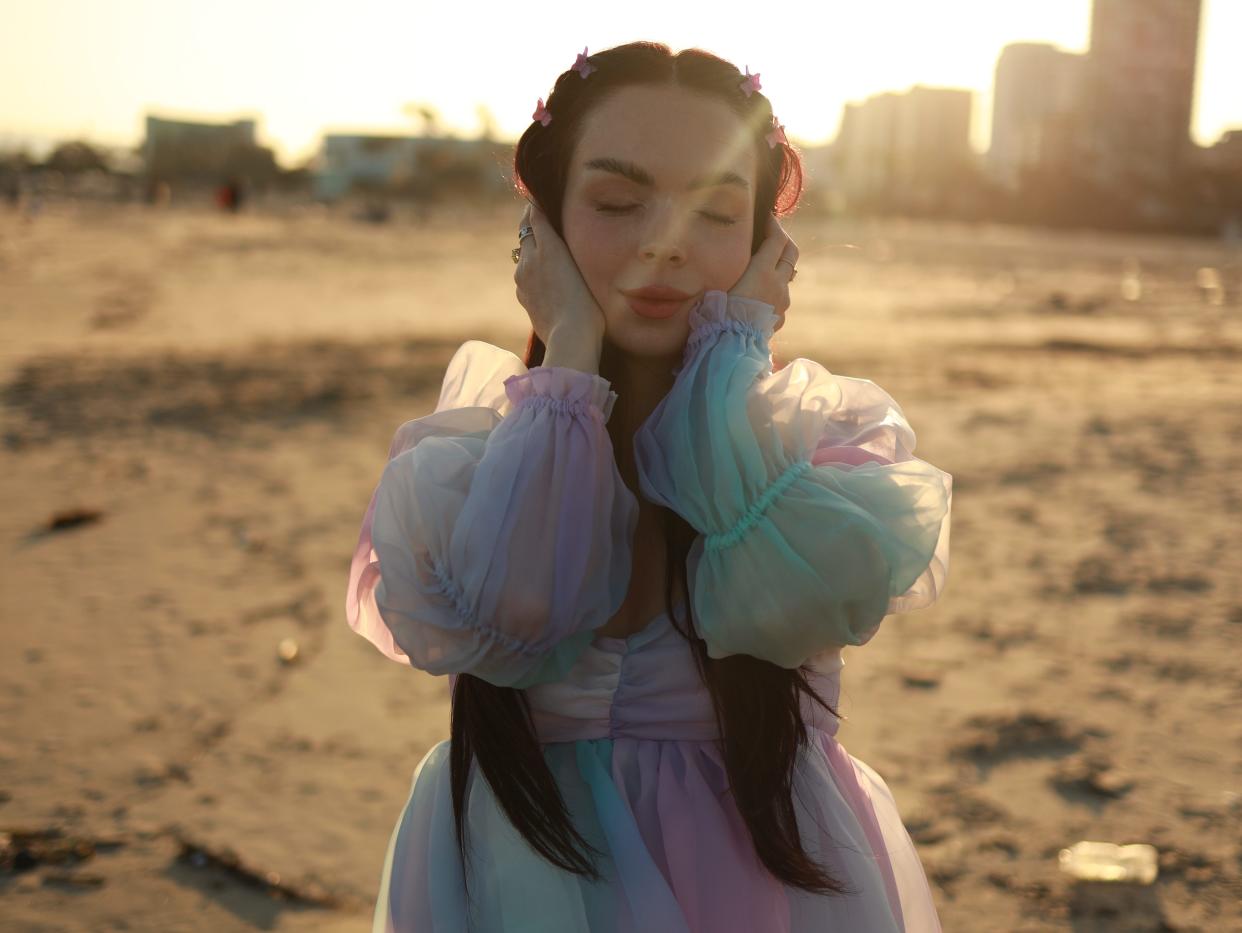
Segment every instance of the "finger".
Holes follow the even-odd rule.
[[[522,268],[522,261],[529,253],[527,248],[528,241],[533,240],[534,236],[522,236],[522,228],[529,224],[530,209],[528,204],[522,215],[519,224],[517,251],[517,260],[514,265],[514,278],[517,282]]]
[[[534,204],[532,209],[531,222],[534,231],[534,235],[531,239],[535,241],[538,249],[545,255],[555,257],[567,255],[567,249],[563,242],[538,204]]]
[[[786,287],[795,278],[796,268],[800,254],[799,248],[792,238],[786,235],[785,245],[777,262],[777,270],[784,270]]]
[[[787,284],[793,280],[795,275],[799,252],[795,246],[791,246],[785,250],[784,254],[780,258],[777,263],[777,271],[784,273],[784,280]]]
[[[529,217],[529,222],[536,232],[536,237],[546,228],[546,217],[538,205],[532,202],[528,207]]]
[[[768,232],[767,237],[761,245],[754,258],[760,263],[760,267],[774,268],[790,242],[788,235],[783,229],[774,215],[769,215]]]
[[[523,214],[521,226],[531,225],[533,233],[520,237],[519,248],[519,261],[517,266],[520,270],[522,266],[521,261],[537,248],[539,237],[539,226],[536,218],[537,210],[532,202],[528,202]]]
[[[557,236],[544,213],[536,203],[532,208],[530,222],[534,235],[528,239],[535,243],[537,248],[546,255],[551,255],[555,253]]]

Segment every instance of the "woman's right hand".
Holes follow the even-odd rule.
[[[535,332],[547,347],[555,340],[559,344],[600,343],[604,332],[604,316],[586,284],[567,246],[557,234],[536,204],[528,203],[520,225],[530,224],[535,232],[521,240],[520,257],[514,273],[517,298],[527,312]]]

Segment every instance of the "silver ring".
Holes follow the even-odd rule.
[[[511,249],[511,258],[516,265],[520,260],[520,247],[523,240],[528,236],[534,236],[533,226],[529,225],[522,225],[519,230],[519,245]]]
[[[790,281],[792,282],[795,277],[797,273],[797,269],[793,262],[784,257],[780,258],[777,263],[784,262],[791,264],[791,274]]]

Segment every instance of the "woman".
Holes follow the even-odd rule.
[[[885,783],[835,741],[842,645],[868,642],[885,615],[932,604],[947,579],[951,476],[912,456],[915,438],[897,403],[871,381],[837,376],[803,358],[773,372],[768,341],[783,321],[799,253],[774,216],[795,207],[802,167],[753,76],[706,52],[635,42],[578,59],[560,78],[517,145],[514,172],[529,202],[515,257],[516,292],[534,328],[524,360],[479,340],[466,342],[450,362],[436,411],[400,427],[366,516],[351,569],[347,610],[350,624],[390,657],[452,680],[452,735],[425,755],[390,841],[374,921],[379,931],[938,931],[928,883]]]

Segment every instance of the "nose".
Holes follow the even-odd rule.
[[[662,211],[653,212],[653,219],[644,231],[641,250],[644,260],[655,262],[668,262],[675,265],[685,263],[686,251],[684,241],[687,231],[686,221],[678,211],[669,208]]]

